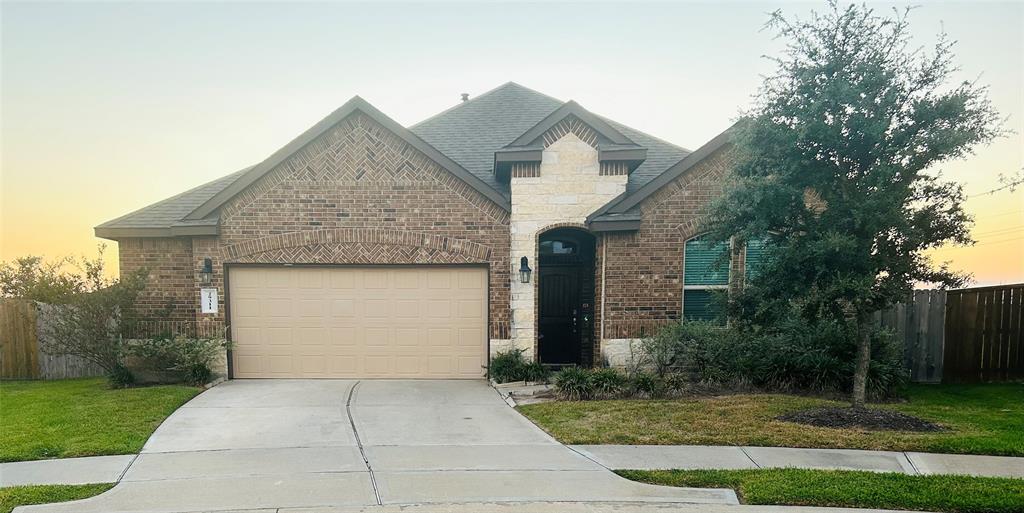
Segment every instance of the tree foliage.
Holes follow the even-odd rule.
[[[765,264],[739,299],[737,312],[748,322],[764,325],[794,312],[809,319],[842,319],[858,327],[857,375],[865,376],[870,355],[870,314],[904,298],[917,282],[956,287],[968,277],[930,261],[924,251],[946,244],[970,244],[970,218],[963,210],[964,195],[959,184],[943,181],[934,170],[936,164],[969,155],[974,147],[1001,135],[1000,121],[988,98],[986,88],[970,81],[950,85],[954,72],[953,43],[942,33],[930,52],[910,45],[908,10],[885,17],[864,6],[840,7],[832,1],[824,12],[815,12],[807,19],[788,19],[777,10],[766,25],[786,41],[786,50],[775,61],[777,68],[760,89],[755,106],[733,130],[734,173],[725,193],[708,208],[706,225],[712,239],[765,237],[770,241]],[[863,381],[854,380],[854,404],[863,404]]]
[[[65,304],[75,295],[98,290],[110,284],[110,280],[105,275],[104,253],[105,245],[100,244],[97,249],[98,253],[95,259],[65,257],[48,262],[39,256],[29,256],[18,258],[10,262],[0,263],[0,296],[4,297],[28,299],[50,304]]]
[[[136,300],[146,283],[147,273],[143,270],[124,276],[100,289],[72,296],[65,304],[56,309],[43,325],[42,348],[46,353],[74,355],[95,363],[105,371],[112,384],[121,386],[132,384],[132,375],[123,363],[130,349],[121,334],[123,323],[132,319]]]

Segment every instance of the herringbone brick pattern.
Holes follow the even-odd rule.
[[[344,243],[342,244],[316,244],[294,248],[287,248],[252,254],[239,258],[234,262],[243,263],[273,263],[288,262],[300,264],[330,264],[342,262],[348,264],[433,264],[476,263],[464,255],[455,254],[429,248],[378,244],[354,243]]]
[[[413,190],[417,188],[443,186],[478,208],[497,221],[507,217],[507,212],[380,125],[363,115],[357,113],[347,118],[283,162],[223,207],[220,214],[222,220],[232,216],[287,181],[297,181],[309,186],[329,187],[339,184],[389,184]]]
[[[338,228],[326,230],[311,230],[287,233],[248,240],[220,249],[225,262],[235,262],[249,255],[274,251],[285,251],[315,245],[342,245],[346,243],[360,243],[365,246],[380,245],[392,245],[422,248],[461,256],[454,259],[468,262],[487,263],[492,250],[489,246],[461,239],[456,239],[440,235],[392,229],[374,228]],[[385,259],[377,263],[389,263]]]

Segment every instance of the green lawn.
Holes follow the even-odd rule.
[[[665,400],[623,400],[540,403],[518,407],[519,411],[565,444],[693,444],[846,448],[1024,456],[1024,384],[988,384],[984,385],[916,385],[910,387],[908,402],[875,406],[894,409],[940,423],[949,429],[943,432],[921,433],[820,428],[773,420],[785,412],[825,405],[844,405],[837,402],[808,397],[776,394],[735,395]]]
[[[114,484],[87,484],[85,485],[55,485],[23,486],[0,488],[0,513],[10,513],[14,507],[26,505],[62,502],[87,498],[101,493],[111,488]]]
[[[0,461],[7,462],[53,458],[136,453],[156,428],[166,417],[199,392],[198,388],[178,385],[115,389],[108,388],[104,378],[56,381],[0,381],[0,406],[4,422],[0,434]]]
[[[759,469],[755,470],[714,470],[616,471],[624,477],[641,482],[670,486],[735,489],[743,504],[867,508],[938,511],[961,513],[1007,513],[1024,511],[1024,479],[988,478],[944,475],[916,476],[892,473],[790,469]]]

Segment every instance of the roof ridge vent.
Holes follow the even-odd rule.
[[[464,102],[468,102],[470,97],[469,93],[461,93],[461,101]]]

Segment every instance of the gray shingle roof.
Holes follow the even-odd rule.
[[[204,184],[174,196],[99,225],[96,229],[123,228],[169,228],[177,224],[186,225],[198,224],[191,221],[185,222],[181,220],[196,208],[225,188],[252,167],[248,167]],[[210,224],[208,220],[204,222],[198,225]]]
[[[411,126],[409,130],[438,151],[503,195],[509,196],[508,186],[496,180],[493,171],[495,151],[509,144],[565,103],[559,100],[514,83],[510,82]],[[149,236],[162,236],[163,231],[182,230],[174,234],[191,234],[186,230],[217,225],[216,212],[202,219],[184,220],[184,218],[242,177],[250,167],[212,181],[190,190],[97,226],[96,233],[100,237],[138,236],[139,230],[153,230]],[[647,158],[629,177],[627,195],[642,187],[688,154],[687,150],[606,118],[602,118],[638,145],[647,149]]]
[[[630,174],[627,186],[627,193],[631,193],[643,186],[690,153],[690,151],[611,120],[606,119],[609,123],[640,146],[647,148],[647,155],[645,161],[635,170]]]
[[[493,187],[508,195],[508,186],[497,181],[493,173],[494,152],[513,141],[563,104],[564,102],[514,83],[510,82],[409,127],[411,131]]]

